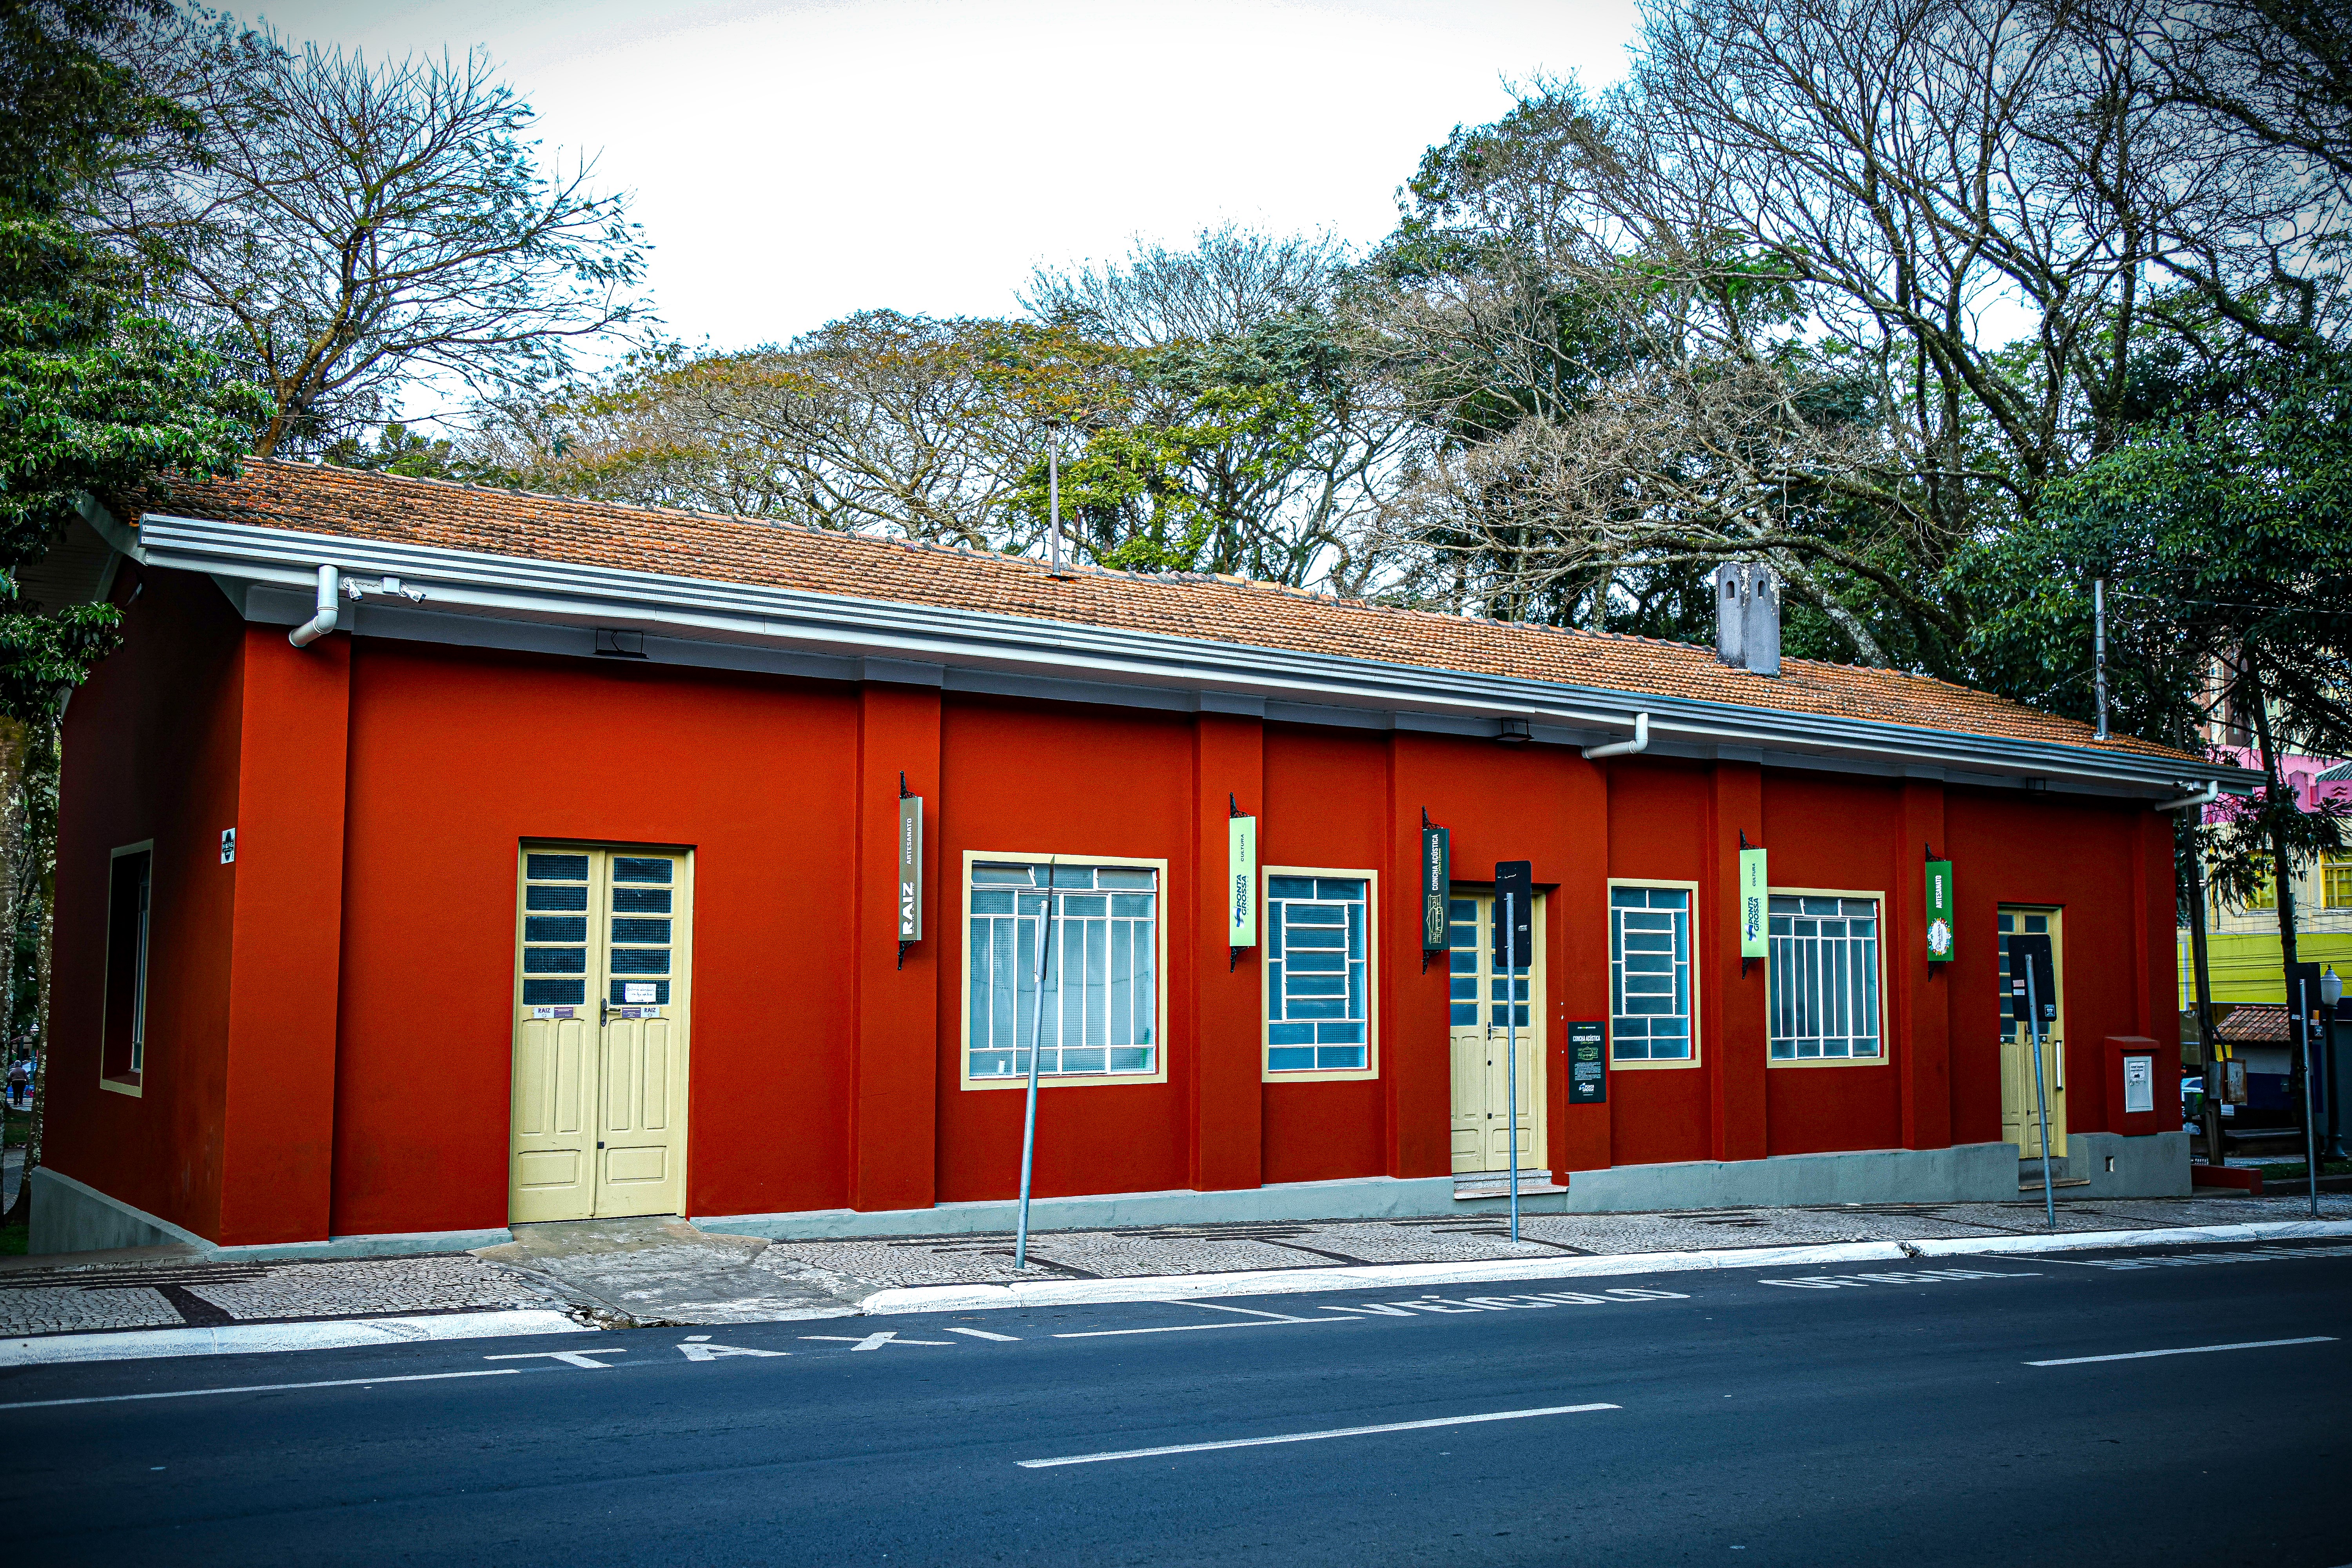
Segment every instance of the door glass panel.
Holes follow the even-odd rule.
[[[526,913],[523,924],[523,1003],[528,1005],[578,1005],[584,1003],[588,965],[588,931],[585,913]],[[533,852],[525,855],[526,884],[524,900],[525,911],[585,911],[588,907],[590,857],[584,854]]]

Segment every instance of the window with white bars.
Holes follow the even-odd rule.
[[[1611,886],[1612,1059],[1621,1062],[1694,1061],[1693,997],[1691,980],[1691,891],[1685,888]]]
[[[1269,1073],[1367,1071],[1370,1066],[1370,878],[1362,876],[1273,874],[1267,875],[1265,983],[1267,1010],[1266,1064]]]
[[[970,975],[966,1068],[971,1080],[1025,1079],[1034,1045],[1039,1077],[1152,1075],[1158,1068],[1159,990],[1157,971],[1160,873],[1155,868],[1019,861],[974,861],[967,891]],[[1048,945],[1039,1014],[1039,947]]]
[[[1876,899],[1821,895],[1778,895],[1769,900],[1769,1048],[1770,1059],[1779,1061],[1882,1059],[1878,965],[1879,903]]]

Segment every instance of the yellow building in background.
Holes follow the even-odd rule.
[[[2207,914],[2209,972],[2212,999],[2216,1003],[2287,1003],[2274,889],[2255,903],[2242,908],[2224,904],[2209,893]],[[2294,882],[2298,957],[2301,962],[2333,965],[2338,973],[2352,981],[2352,852],[2330,857],[2299,870]],[[2195,975],[2189,931],[2184,924],[2177,934],[2179,992],[2184,1011],[2195,1005]]]

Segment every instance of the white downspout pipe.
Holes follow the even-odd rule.
[[[1641,752],[1646,750],[1649,742],[1649,713],[1641,711],[1634,716],[1634,737],[1629,741],[1583,748],[1581,754],[1588,759],[1601,759]]]
[[[2220,782],[2216,780],[2209,782],[2201,792],[2189,795],[2156,805],[2153,809],[2162,814],[2186,809],[2194,806],[2209,806],[2217,801],[2221,791]]]
[[[340,573],[334,565],[321,565],[317,569],[316,614],[310,620],[294,628],[289,634],[289,642],[297,647],[304,647],[335,629],[339,623]]]

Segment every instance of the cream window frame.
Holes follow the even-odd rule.
[[[110,854],[105,911],[106,933],[100,979],[100,1025],[98,1038],[98,1079],[100,1089],[131,1098],[143,1098],[147,1016],[152,963],[153,938],[152,924],[154,876],[156,865],[155,842],[152,838],[114,847]],[[148,855],[147,907],[142,913],[139,967],[134,987],[136,1015],[134,1018],[131,1072],[126,1076],[110,1076],[106,1070],[107,992],[112,973],[113,910],[113,869],[115,862],[127,856],[142,853]]]
[[[1258,892],[1260,918],[1259,968],[1261,980],[1259,1011],[1262,1082],[1294,1083],[1377,1079],[1381,1070],[1379,1037],[1381,944],[1379,877],[1375,869],[1262,865]],[[1271,974],[1268,958],[1272,929],[1270,887],[1273,876],[1326,878],[1361,880],[1366,884],[1366,973],[1365,984],[1366,1067],[1360,1068],[1274,1069],[1270,1064],[1270,1030]]]
[[[972,970],[971,918],[972,873],[976,863],[1018,862],[1149,868],[1156,870],[1154,1068],[1149,1073],[1038,1074],[1038,1089],[1137,1087],[1167,1083],[1169,1076],[1170,984],[1167,959],[1171,904],[1168,858],[1066,851],[989,850],[968,849],[963,852],[960,890],[955,913],[961,955],[959,989],[957,994],[960,1089],[971,1091],[1011,1089],[1026,1091],[1027,1076],[975,1078],[971,1073],[971,989]]]
[[[1887,994],[1888,935],[1887,896],[1884,890],[1769,887],[1766,889],[1768,949],[1765,960],[1766,1005],[1765,1040],[1767,1067],[1771,1068],[1880,1068],[1891,1066],[1893,1055]],[[1813,897],[1874,900],[1878,908],[1874,991],[1879,1053],[1873,1057],[1775,1058],[1771,1054],[1772,985],[1769,950],[1769,900],[1778,897]]]
[[[1615,967],[1618,963],[1612,929],[1603,933],[1608,948],[1611,988],[1606,1064],[1607,1071],[1689,1070],[1701,1067],[1705,1060],[1702,1017],[1703,957],[1700,885],[1695,880],[1613,877],[1607,879],[1607,889],[1613,889],[1619,887],[1682,889],[1690,895],[1690,1055],[1687,1058],[1623,1059],[1616,1055],[1615,1016]],[[1613,929],[1613,903],[1604,903],[1603,919]]]

